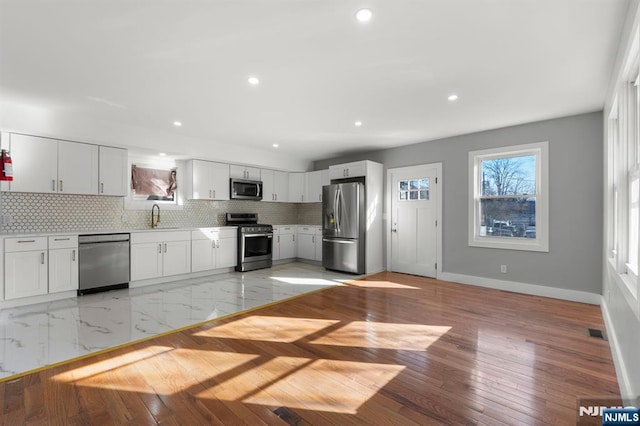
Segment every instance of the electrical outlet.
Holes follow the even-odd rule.
[[[507,265],[501,265],[500,268],[500,272],[503,273],[507,273]]]

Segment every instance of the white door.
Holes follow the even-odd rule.
[[[163,276],[167,276],[183,274],[191,272],[191,254],[190,250],[191,246],[191,241],[171,241],[163,243]]]
[[[77,248],[67,248],[63,249],[49,250],[49,293],[76,290],[78,289],[78,277]]]
[[[398,272],[430,277],[436,277],[437,250],[437,223],[439,204],[439,193],[437,181],[439,168],[425,165],[394,169],[390,170],[391,198],[391,263],[390,270]]]
[[[128,151],[124,149],[100,146],[99,149],[99,169],[100,179],[99,192],[101,195],[118,196],[126,196],[128,191],[129,174],[127,169],[128,155]]]
[[[216,268],[231,267],[235,267],[237,264],[237,238],[222,238],[216,241]]]
[[[10,252],[5,254],[5,299],[10,300],[22,297],[26,297],[47,294],[48,289],[47,286],[48,281],[47,272],[48,269],[46,255],[46,250],[40,251]]]
[[[215,254],[214,249],[215,241],[207,239],[202,239],[200,240],[192,240],[191,244],[192,260],[192,266],[191,268],[192,272],[197,272],[215,269]]]
[[[158,242],[148,242],[150,243],[131,244],[130,248],[131,258],[131,281],[155,278],[162,276],[162,243]]]
[[[93,145],[66,141],[58,141],[58,192],[72,194],[86,194],[93,195],[98,194],[99,166],[99,149],[97,145]]]
[[[57,191],[57,162],[58,140],[15,134],[11,134],[11,154],[13,165],[13,171],[14,179],[10,185],[10,190],[18,192],[34,192],[49,193]]]
[[[211,163],[211,174],[212,198],[219,200],[229,200],[230,196],[229,173],[229,165],[221,163]]]

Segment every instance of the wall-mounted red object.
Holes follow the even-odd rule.
[[[2,149],[0,152],[0,181],[13,181],[13,173],[12,162],[9,151]]]

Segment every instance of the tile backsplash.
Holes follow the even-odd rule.
[[[150,210],[128,210],[124,208],[124,198],[100,196],[32,193],[2,192],[0,198],[3,214],[11,218],[10,222],[2,225],[2,233],[61,232],[142,229],[150,229]],[[307,204],[259,202],[240,200],[218,201],[186,200],[182,210],[174,210],[162,209],[159,228],[185,227],[183,228],[223,226],[226,212],[257,212],[261,223],[321,225],[321,203],[311,203]]]

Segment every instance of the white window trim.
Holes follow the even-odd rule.
[[[518,250],[544,252],[549,252],[549,207],[548,199],[549,195],[548,176],[548,141],[535,143],[474,151],[469,152],[469,189],[468,246],[477,247]],[[514,238],[505,238],[479,235],[479,223],[476,219],[480,209],[480,191],[481,183],[479,177],[480,162],[486,159],[509,156],[536,155],[538,159],[536,163],[536,239]]]

